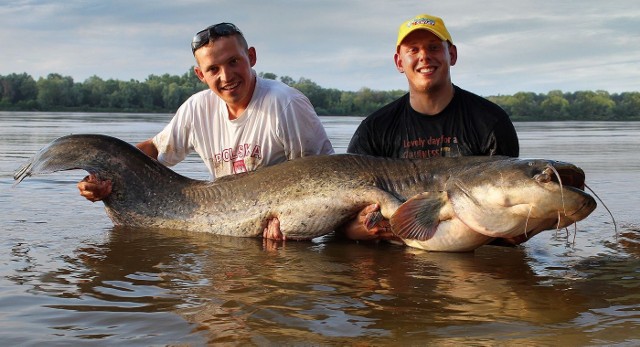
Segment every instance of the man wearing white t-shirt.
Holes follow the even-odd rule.
[[[249,47],[241,31],[232,23],[219,23],[197,33],[192,40],[192,51],[197,63],[194,70],[199,79],[208,85],[209,89],[195,94],[182,104],[169,124],[157,135],[136,145],[144,153],[170,167],[183,160],[190,152],[195,151],[200,155],[214,179],[224,176],[248,171],[300,157],[322,154],[333,154],[334,150],[318,117],[308,99],[300,92],[281,82],[257,77],[253,67],[257,60],[255,48]],[[80,194],[92,202],[102,200],[111,193],[111,181],[99,181],[93,174],[78,183]],[[279,231],[277,219],[275,229]]]

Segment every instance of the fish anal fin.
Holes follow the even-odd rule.
[[[400,206],[390,219],[391,228],[394,234],[403,239],[409,239],[421,241],[426,241],[433,237],[438,228],[439,224],[450,208],[448,201],[448,197],[446,192],[426,192],[415,195]]]

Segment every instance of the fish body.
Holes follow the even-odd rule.
[[[331,232],[354,217],[363,208],[374,203],[379,203],[382,216],[390,220],[392,231],[409,246],[436,251],[470,251],[497,238],[523,241],[543,230],[565,227],[587,217],[596,207],[595,199],[583,191],[585,176],[581,169],[569,163],[537,159],[527,160],[496,156],[419,159],[395,159],[349,154],[304,157],[250,172],[221,178],[213,182],[190,179],[171,170],[124,141],[109,136],[87,134],[61,137],[45,147],[15,173],[16,184],[29,176],[79,168],[112,182],[112,193],[103,200],[107,213],[115,225],[178,229],[241,237],[259,237],[270,219],[279,218],[281,232],[289,239],[311,239]]]

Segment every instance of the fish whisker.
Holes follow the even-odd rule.
[[[601,202],[603,206],[609,214],[612,220],[614,227],[615,233],[616,239],[618,235],[618,230],[616,221],[612,213],[601,198],[585,183],[584,186]]]
[[[534,207],[530,206],[528,214],[525,222],[524,233],[525,237],[529,238],[528,237],[527,235],[528,231],[528,225],[531,213],[531,212],[533,208]]]
[[[556,169],[556,168],[549,164],[547,167],[553,171],[558,180],[558,183],[560,187],[561,199],[564,212],[565,216],[566,214],[566,210],[565,203],[563,186],[562,179],[559,173]]]

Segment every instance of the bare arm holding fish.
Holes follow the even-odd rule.
[[[153,142],[153,138],[150,138],[146,140],[137,144],[136,143],[136,147],[146,154],[148,156],[152,158],[157,160],[158,156],[159,153],[157,148]]]

